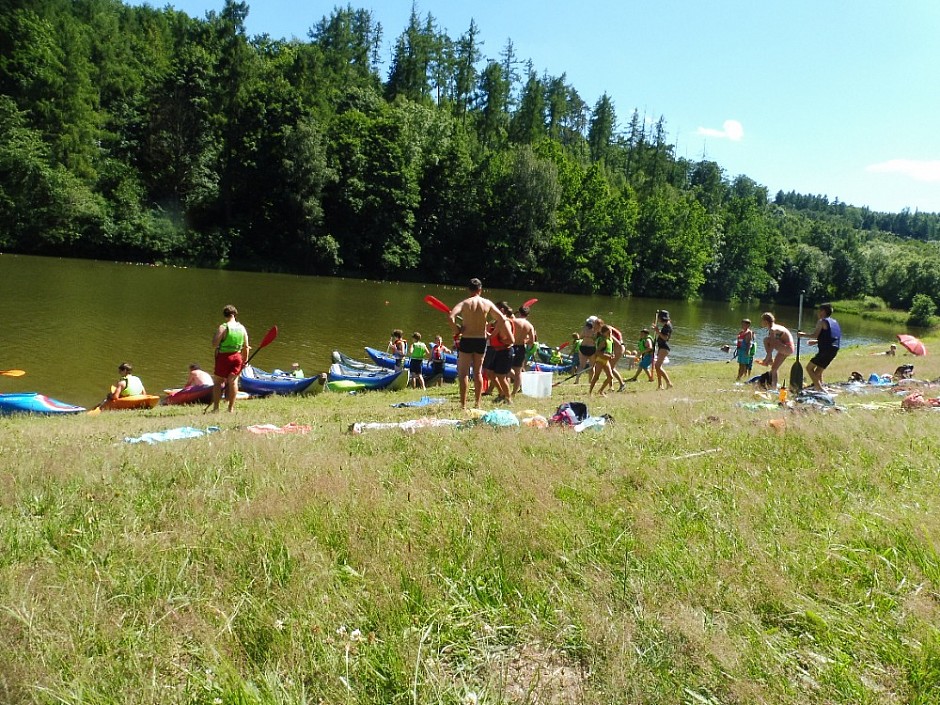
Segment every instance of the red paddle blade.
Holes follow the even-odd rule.
[[[539,301],[538,300],[537,298],[533,298],[524,302],[523,305],[525,307],[530,307]]]
[[[450,314],[450,308],[445,304],[441,301],[432,295],[425,295],[424,300],[427,304],[440,311],[446,313]]]
[[[565,348],[570,345],[570,341],[567,341],[558,346],[558,350],[561,350]]]
[[[278,329],[276,325],[268,331],[264,337],[256,350],[259,350],[265,347],[275,340],[278,334]]]

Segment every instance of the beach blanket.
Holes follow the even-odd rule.
[[[205,429],[200,429],[192,427],[180,427],[157,432],[146,433],[136,437],[125,437],[123,442],[132,444],[139,443],[143,443],[152,444],[170,441],[199,437],[221,430],[216,426],[211,426]]]
[[[419,400],[413,401],[396,403],[391,405],[394,408],[419,407],[445,403],[447,399],[426,396],[422,396]]]
[[[258,424],[246,427],[246,430],[252,433],[261,435],[268,434],[294,434],[292,433],[306,434],[311,430],[311,426],[298,424],[292,422],[280,427],[273,424]]]
[[[422,417],[422,418],[399,422],[358,422],[351,424],[348,430],[351,434],[357,435],[370,430],[376,430],[399,429],[411,433],[423,428],[446,427],[455,427],[465,422],[455,419],[440,419],[436,418]]]

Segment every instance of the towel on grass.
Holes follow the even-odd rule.
[[[203,436],[221,430],[216,426],[211,426],[205,429],[200,429],[192,427],[180,427],[157,432],[145,433],[138,437],[125,437],[123,442],[130,443],[143,443],[152,444],[169,441],[185,439]]]
[[[441,404],[446,402],[446,399],[442,398],[423,396],[419,400],[413,401],[396,403],[391,405],[394,408],[417,407],[422,407],[437,404]]]
[[[267,434],[288,434],[295,433],[306,434],[311,430],[311,426],[298,424],[292,422],[282,426],[277,426],[273,424],[257,424],[246,427],[247,431],[260,435]]]

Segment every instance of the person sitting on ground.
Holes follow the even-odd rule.
[[[118,398],[123,397],[145,395],[146,391],[142,382],[138,377],[132,374],[133,368],[129,362],[122,362],[118,368],[121,377],[113,387],[107,397],[108,402]]]
[[[200,365],[196,363],[189,364],[189,375],[186,383],[185,388],[212,386],[214,382],[210,374],[201,369]]]
[[[430,352],[427,345],[422,340],[422,334],[416,330],[413,334],[413,342],[411,347],[409,369],[409,378],[408,385],[417,388],[419,382],[422,390],[426,389],[423,373],[423,366],[425,359],[430,357]]]
[[[876,353],[872,353],[872,355],[885,356],[896,356],[896,344],[891,343],[888,350],[882,352]]]

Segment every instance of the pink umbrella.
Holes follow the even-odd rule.
[[[898,334],[897,338],[903,347],[916,356],[927,356],[927,349],[923,342],[914,336],[903,334]]]

